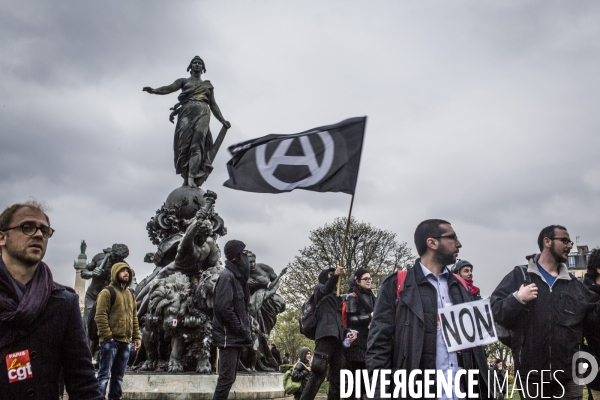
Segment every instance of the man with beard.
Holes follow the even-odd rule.
[[[232,386],[236,379],[238,365],[243,348],[252,346],[252,340],[249,310],[250,293],[248,286],[248,281],[250,274],[250,269],[247,252],[244,243],[238,240],[231,240],[224,246],[224,252],[226,257],[225,268],[221,273],[215,285],[214,293],[215,301],[213,315],[213,343],[219,350],[218,370],[219,374],[213,400],[226,400]]]
[[[479,398],[487,398],[487,362],[483,347],[479,346],[456,352],[448,352],[438,320],[438,309],[471,301],[472,296],[455,275],[449,271],[448,266],[455,263],[457,256],[462,245],[450,223],[439,219],[430,219],[420,223],[416,229],[414,236],[415,245],[420,258],[416,260],[414,267],[408,269],[404,276],[404,281],[399,289],[398,273],[394,273],[386,278],[381,286],[375,306],[368,339],[365,360],[367,368],[371,374],[375,370],[392,370],[392,374],[397,370],[441,370],[446,377],[450,371],[453,378],[461,370],[476,370],[479,381],[476,387],[479,392]],[[448,396],[443,389],[441,399],[456,399],[459,391],[465,393],[466,386],[463,379],[460,387],[456,387],[452,379],[452,396]],[[417,382],[418,377],[415,381],[415,388],[422,384],[423,392],[437,393],[437,385],[433,382],[432,386],[427,387],[428,380]],[[375,398],[382,398],[381,387],[376,387]],[[386,387],[386,393],[393,393],[392,387]]]
[[[582,395],[582,387],[573,382],[571,362],[573,357],[583,343],[583,326],[592,330],[598,329],[600,298],[588,290],[585,285],[568,272],[566,263],[573,244],[565,227],[560,225],[551,225],[541,231],[538,238],[538,246],[541,253],[526,257],[528,261],[528,266],[518,266],[503,279],[491,296],[491,303],[495,322],[511,331],[511,346],[515,364],[515,383],[522,382],[524,388],[521,398],[537,398],[543,395],[547,398],[558,397],[565,399],[580,399]],[[518,372],[520,379],[516,378]]]
[[[54,232],[42,205],[34,200],[20,204],[15,204],[5,209],[0,218],[0,400],[8,400],[29,398],[42,399],[59,399],[59,377],[62,368],[66,388],[70,399],[86,399],[99,400],[103,398],[99,390],[92,363],[79,307],[79,300],[74,290],[55,283],[49,268],[43,261],[49,239]]]
[[[112,265],[110,286],[102,290],[98,296],[97,307],[95,317],[100,343],[100,353],[98,379],[101,391],[104,395],[110,378],[110,388],[108,396],[109,400],[120,399],[122,395],[121,387],[130,352],[130,346],[132,339],[136,350],[141,346],[141,336],[139,327],[135,300],[132,292],[128,289],[133,273],[129,265],[123,261]]]
[[[117,263],[122,262],[129,256],[129,248],[124,244],[113,244],[111,248],[104,249],[103,252],[95,255],[90,263],[87,264],[85,268],[81,270],[81,278],[86,280],[91,279],[91,283],[87,289],[85,297],[84,320],[87,326],[89,315],[97,299],[99,294],[104,288],[110,284],[111,280],[111,270],[113,265]],[[94,354],[98,346],[98,341],[94,342],[90,341],[90,348]]]

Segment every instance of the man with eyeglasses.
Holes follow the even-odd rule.
[[[511,331],[511,345],[513,357],[515,361],[515,373],[519,372],[524,389],[521,398],[537,398],[546,397],[560,397],[564,399],[582,399],[582,387],[573,382],[572,369],[572,358],[581,348],[583,341],[583,326],[596,327],[599,315],[600,298],[591,292],[569,272],[566,263],[573,244],[565,227],[560,225],[551,225],[541,230],[538,239],[538,246],[541,252],[527,257],[528,266],[518,266],[504,278],[492,294],[491,303],[495,322]]]
[[[102,399],[94,372],[80,312],[78,298],[74,290],[55,283],[49,268],[43,261],[49,239],[54,232],[41,204],[34,201],[16,204],[5,209],[0,216],[0,400],[28,398],[43,399],[59,399],[59,375],[62,368],[66,388],[70,399]]]
[[[414,234],[414,241],[419,257],[412,268],[408,268],[403,284],[399,287],[398,274],[394,273],[387,277],[381,285],[375,306],[368,339],[365,361],[370,374],[377,370],[391,370],[392,374],[398,370],[405,370],[408,374],[414,370],[441,370],[446,377],[450,372],[454,378],[460,370],[476,370],[478,381],[477,389],[479,398],[487,398],[487,361],[483,347],[479,346],[457,352],[449,352],[443,338],[441,327],[438,317],[438,309],[471,301],[473,296],[447,267],[455,263],[460,249],[462,245],[450,223],[440,219],[430,219],[419,223]],[[445,390],[442,390],[440,399],[457,399],[461,394],[467,392],[466,382],[462,379],[460,387],[456,387],[452,378],[452,395],[448,396]],[[437,384],[416,378],[413,388],[421,386],[424,392],[437,394]],[[381,387],[376,387],[375,399],[386,398],[381,393]],[[387,393],[393,393],[393,387],[388,387]]]

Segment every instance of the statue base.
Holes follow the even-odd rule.
[[[139,372],[135,373],[125,373],[122,386],[123,393],[122,400],[156,399],[183,400],[212,400],[216,386],[218,375],[214,374],[205,375],[184,373],[180,374],[174,374],[150,372],[148,373]],[[283,388],[283,373],[255,373],[251,374],[239,373],[229,395],[229,399],[244,400],[273,399],[283,399],[285,396]]]

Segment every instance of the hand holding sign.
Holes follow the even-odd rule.
[[[536,299],[538,294],[538,289],[534,282],[528,285],[522,285],[519,289],[517,293],[517,298],[523,302],[527,302]]]

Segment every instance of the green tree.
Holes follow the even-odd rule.
[[[510,348],[498,341],[495,342],[487,345],[486,344],[485,348],[488,358],[495,359],[501,359],[506,368],[508,365],[513,363],[512,352]]]
[[[397,242],[395,233],[377,228],[369,223],[357,221],[351,218],[344,259],[345,270],[341,283],[341,293],[346,293],[348,289],[348,276],[359,268],[368,269],[373,279],[375,291],[386,276],[399,269],[403,269],[412,264],[415,258],[406,242]],[[333,222],[311,232],[309,237],[311,244],[300,251],[293,261],[288,264],[289,268],[281,286],[280,292],[285,299],[288,308],[294,310],[300,310],[302,305],[312,294],[319,274],[324,268],[336,268],[340,263],[343,241],[347,218],[336,218]]]
[[[306,337],[299,332],[299,323],[300,309],[288,309],[283,313],[278,315],[276,324],[271,333],[271,342],[276,343],[283,357],[285,353],[290,353],[290,361],[297,358],[302,347],[309,347],[314,352],[315,346],[315,342],[306,338]]]

